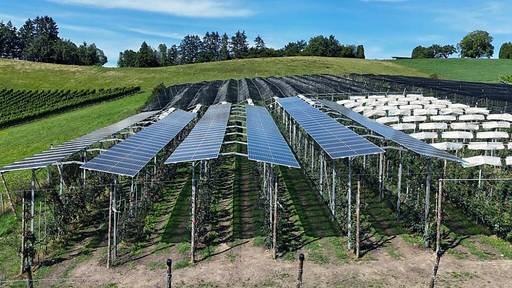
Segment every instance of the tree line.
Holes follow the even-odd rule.
[[[59,38],[59,30],[56,22],[49,16],[38,17],[34,19],[27,19],[23,25],[18,29],[9,21],[6,23],[0,22],[0,58],[18,59],[39,62],[80,65],[102,65],[106,63],[107,59],[102,50],[98,49],[94,43],[92,44],[83,43],[78,46],[69,40]]]
[[[145,42],[142,43],[138,51],[126,50],[120,53],[118,63],[118,67],[157,67],[186,64],[249,58],[270,57],[299,56],[321,56],[330,57],[365,58],[364,49],[363,45],[343,45],[332,35],[326,37],[321,35],[313,37],[307,42],[303,40],[288,43],[283,48],[277,49],[267,47],[262,37],[258,35],[254,40],[254,44],[250,46],[245,31],[238,31],[231,37],[225,33],[221,35],[217,32],[206,32],[202,38],[197,35],[188,35],[183,38],[179,45],[173,45],[169,48],[164,44],[159,44],[155,50]]]
[[[418,46],[414,48],[411,55],[413,59],[424,58],[447,58],[453,54],[459,52],[462,58],[480,58],[485,57],[489,58],[493,56],[495,47],[492,45],[493,37],[486,31],[477,30],[468,34],[458,43],[456,47],[452,45],[441,45],[435,44],[428,47]],[[500,59],[512,59],[512,42],[503,43],[500,49],[499,56]]]

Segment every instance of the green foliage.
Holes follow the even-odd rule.
[[[485,31],[478,30],[470,33],[465,36],[461,41],[458,46],[462,57],[471,58],[480,58],[485,57],[489,58],[493,56],[494,50],[494,46],[492,45],[493,37],[489,33]]]
[[[506,42],[508,43],[503,43],[500,49],[499,54],[499,58],[502,59],[512,59],[512,42]]]
[[[314,56],[340,57],[356,58],[358,52],[356,47],[352,45],[347,46],[341,45],[339,41],[332,35],[325,37],[321,35],[311,38],[301,55]],[[363,56],[364,52],[364,48],[359,48],[359,56]]]
[[[455,53],[456,53],[457,49],[452,45],[445,45],[443,46],[435,44],[429,47],[417,46],[417,47],[413,49],[411,58],[415,59],[428,58],[447,58],[451,55]]]
[[[502,76],[501,80],[510,84],[512,84],[512,75],[508,75],[510,76]]]
[[[18,58],[31,61],[42,62],[65,64],[82,65],[102,65],[106,63],[107,59],[102,50],[98,49],[94,44],[88,45],[84,43],[78,47],[73,42],[59,38],[57,24],[51,17],[46,16],[42,17],[36,17],[34,20],[28,19],[17,33],[15,28],[10,21],[6,24],[0,23],[0,57],[5,58]]]
[[[0,101],[2,104],[0,111],[0,126],[5,126],[24,121],[45,115],[58,111],[75,107],[82,105],[129,95],[140,91],[140,87],[132,87],[128,88],[120,88],[92,90],[33,90],[20,90],[6,89],[0,90]]]

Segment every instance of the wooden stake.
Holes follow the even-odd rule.
[[[9,192],[8,187],[6,183],[6,181],[3,174],[4,173],[0,173],[0,176],[2,180],[4,188],[10,204],[11,209],[15,217],[16,220],[17,218],[16,211],[14,203],[12,198]]]

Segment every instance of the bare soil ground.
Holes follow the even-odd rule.
[[[193,265],[189,264],[189,248],[186,228],[190,220],[187,206],[189,195],[186,176],[176,183],[177,189],[161,201],[169,201],[151,239],[157,239],[147,245],[142,251],[110,270],[105,267],[105,240],[100,238],[93,241],[87,238],[76,245],[69,254],[40,277],[48,280],[38,281],[36,287],[165,287],[166,261],[170,257],[173,261],[173,287],[296,287],[298,253],[304,253],[306,258],[304,269],[304,287],[426,287],[430,280],[435,255],[431,250],[422,248],[421,241],[402,231],[397,223],[393,211],[370,195],[363,198],[368,204],[367,211],[374,231],[364,242],[362,259],[357,260],[346,249],[346,238],[340,236],[330,219],[328,212],[315,195],[305,178],[293,170],[283,170],[281,176],[294,181],[284,181],[281,201],[283,217],[291,223],[280,231],[284,243],[282,248],[289,249],[277,260],[273,260],[271,251],[265,250],[256,232],[264,214],[251,204],[258,196],[256,175],[244,172],[254,178],[241,177],[228,173],[223,183],[226,187],[219,196],[220,215],[214,229],[219,229],[219,243],[199,250],[196,258],[200,260]],[[447,224],[453,232],[447,238],[456,238],[455,245],[443,255],[438,276],[438,287],[509,287],[512,282],[512,260],[487,241],[488,236],[484,228],[460,219],[455,210],[449,210]],[[241,163],[240,169],[247,170],[245,164]],[[87,254],[80,253],[81,249],[87,249]],[[231,200],[236,208],[230,208]]]
[[[381,250],[377,250],[361,260],[350,259],[345,263],[339,263],[331,259],[325,264],[317,264],[308,260],[307,250],[304,271],[304,287],[425,287],[430,278],[434,255],[429,251],[411,246],[398,237],[390,242],[398,248],[402,256],[400,260],[394,259]],[[260,247],[255,247],[251,241],[232,248],[224,244],[217,248],[218,254],[196,264],[173,271],[173,282],[176,287],[295,287],[297,270],[297,261],[273,260],[269,252]],[[98,260],[103,257],[101,249],[95,252],[92,258],[76,265],[67,275],[68,280],[60,281],[58,287],[106,287],[115,283],[118,287],[164,287],[166,274],[165,263],[167,256],[177,260],[185,256],[176,251],[175,246],[165,251],[156,253],[110,270],[106,269],[104,263]],[[438,283],[440,287],[508,287],[512,280],[511,268],[512,260],[493,260],[487,261],[461,260],[447,254],[442,260]],[[61,271],[57,270],[51,278],[58,278]],[[58,265],[66,268],[70,259]],[[327,255],[330,259],[333,255]]]

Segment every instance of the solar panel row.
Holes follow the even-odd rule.
[[[97,142],[130,126],[151,116],[159,111],[153,111],[151,112],[145,112],[134,115],[112,125],[100,129],[83,136],[59,145],[50,149],[1,168],[0,172],[5,172],[19,170],[43,168],[61,161]]]
[[[286,141],[280,133],[271,116],[265,108],[250,105],[246,105],[247,140],[248,158],[251,160],[297,168],[301,168]]]
[[[326,100],[319,100],[322,104],[331,109],[338,112],[361,125],[385,138],[394,142],[416,153],[424,156],[433,157],[456,162],[465,163],[462,159],[444,151],[437,149],[431,145],[414,138],[407,134],[372,120],[339,104]]]
[[[364,138],[342,125],[321,111],[309,105],[297,97],[289,97],[277,99],[280,105],[314,140],[330,157],[331,159],[335,159],[365,155],[382,153],[385,151]]]
[[[192,121],[197,113],[187,112],[177,109],[162,119],[123,141],[80,167],[84,169],[132,177],[136,176],[152,158],[183,130],[186,125]]]
[[[230,102],[225,104],[218,104],[210,106],[206,112],[187,137],[178,147],[165,162],[165,164],[177,163],[213,159],[218,158],[224,138],[230,113],[231,106]]]

